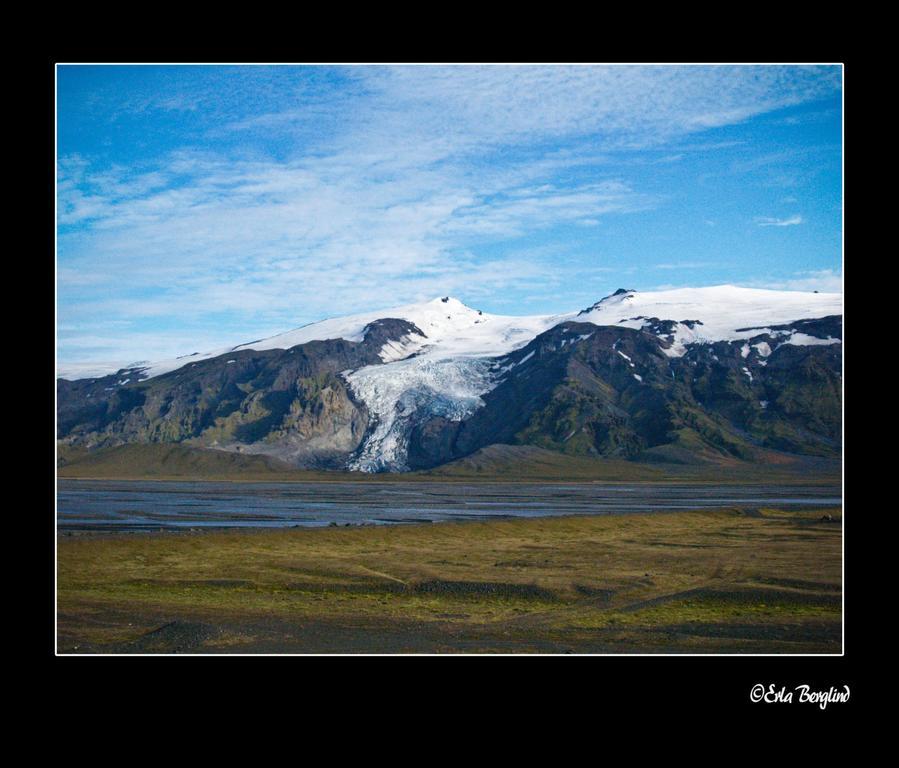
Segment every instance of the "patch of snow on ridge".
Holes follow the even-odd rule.
[[[690,288],[645,292],[636,291],[614,297],[617,301],[602,301],[589,311],[580,315],[577,319],[599,325],[619,325],[627,327],[641,327],[645,321],[633,318],[658,318],[662,320],[672,320],[678,323],[673,348],[690,343],[745,339],[758,334],[759,330],[737,331],[738,328],[754,329],[787,324],[798,320],[843,314],[843,294],[783,291],[737,287],[730,284],[703,288]],[[690,329],[681,322],[688,318],[701,320],[702,324]],[[625,304],[624,295],[631,297]]]
[[[841,339],[836,339],[829,337],[825,339],[815,337],[799,332],[795,332],[791,334],[790,338],[784,341],[783,344],[801,346],[824,345],[837,344],[841,343]]]
[[[428,339],[416,333],[411,333],[396,341],[391,340],[384,344],[379,352],[379,356],[384,363],[389,363],[401,360],[409,357],[425,349],[428,344]]]
[[[526,355],[516,364],[514,365],[521,365],[523,364],[533,357],[535,353],[533,350]]]
[[[492,388],[502,380],[505,374],[517,367],[522,365],[532,358],[536,354],[534,349],[517,362],[512,362],[505,365],[500,365],[500,362],[505,362],[508,358],[501,358],[497,361],[491,362],[488,369],[491,375],[493,384]]]
[[[122,370],[130,370],[141,366],[123,366],[110,362],[57,362],[56,377],[72,381],[81,379],[98,378],[117,373]]]
[[[569,338],[563,339],[560,345],[560,348],[564,348],[568,344],[576,344],[580,342],[590,338],[594,333],[588,333],[586,334],[581,334],[574,338]]]
[[[438,416],[459,422],[484,404],[480,397],[496,385],[496,377],[490,373],[491,362],[482,358],[459,358],[435,360],[426,356],[407,359],[388,364],[368,366],[352,372],[342,374],[347,381],[354,395],[365,403],[374,423],[355,458],[348,465],[349,469],[367,472],[375,472],[384,470],[403,471],[408,469],[408,438],[412,427],[430,417]]]

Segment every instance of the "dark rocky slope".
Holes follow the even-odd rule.
[[[502,383],[483,397],[485,405],[462,423],[433,418],[415,427],[410,438],[409,463],[412,468],[424,468],[457,459],[493,443],[528,444],[575,455],[590,455],[688,464],[727,456],[749,461],[773,460],[767,450],[827,457],[839,456],[841,433],[841,344],[801,346],[785,344],[776,327],[744,341],[689,346],[682,357],[667,357],[657,335],[660,323],[654,320],[645,331],[567,322],[540,335],[524,348],[497,362],[497,368],[511,367]],[[824,339],[840,337],[840,317],[802,322],[802,333]]]
[[[299,466],[341,467],[358,446],[369,424],[366,408],[354,400],[340,372],[382,362],[378,354],[383,344],[420,330],[405,320],[386,319],[370,324],[361,343],[339,339],[311,342],[288,350],[236,351],[219,357],[190,363],[175,371],[142,382],[137,371],[124,370],[111,377],[57,382],[58,412],[58,438],[66,445],[96,449],[131,443],[174,443],[270,455]]]

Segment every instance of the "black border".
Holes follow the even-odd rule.
[[[45,235],[45,277],[37,283],[49,298],[46,325],[49,406],[47,410],[49,446],[44,441],[35,455],[46,456],[49,479],[44,533],[47,537],[49,603],[43,603],[41,624],[49,620],[41,655],[58,686],[80,686],[90,683],[98,693],[127,679],[139,685],[154,679],[168,683],[189,676],[206,686],[205,696],[226,695],[232,699],[243,686],[280,687],[292,679],[306,679],[324,706],[330,696],[345,708],[352,690],[366,698],[367,678],[378,677],[380,697],[391,688],[399,695],[416,692],[409,701],[414,714],[418,695],[460,695],[469,700],[470,709],[461,714],[464,720],[490,710],[501,699],[558,711],[563,719],[576,707],[589,720],[602,712],[636,712],[668,718],[701,713],[760,717],[809,715],[811,720],[839,717],[872,699],[875,677],[862,675],[863,659],[878,650],[863,637],[862,610],[855,601],[862,593],[864,579],[863,508],[854,488],[850,494],[849,523],[844,529],[844,655],[800,657],[626,657],[622,656],[512,657],[474,656],[308,657],[78,657],[55,656],[55,418],[55,236],[55,108],[54,87],[56,62],[100,61],[283,61],[306,60],[353,62],[400,61],[571,61],[614,60],[595,49],[582,56],[534,51],[526,57],[513,54],[476,55],[440,54],[432,49],[422,55],[387,56],[381,54],[338,56],[302,50],[213,53],[184,47],[179,55],[142,50],[138,47],[98,54],[83,48],[57,52],[45,57],[37,90],[42,99],[44,172],[38,194],[45,196],[44,216],[39,224]],[[849,685],[852,692],[849,704],[832,705],[823,711],[813,706],[751,704],[749,690],[758,682],[791,688],[803,682],[822,690]],[[805,60],[844,63],[844,84],[855,88],[859,71],[839,52],[797,55],[794,49],[790,55],[766,57],[771,61]],[[734,51],[718,56],[615,56],[619,61],[758,61],[758,55],[735,56]],[[849,101],[844,92],[844,158],[852,120],[846,118],[845,109]],[[311,682],[321,674],[329,676],[331,692]],[[846,502],[847,463],[844,455],[844,509]],[[855,177],[844,170],[844,180]],[[252,698],[264,696],[261,689]]]

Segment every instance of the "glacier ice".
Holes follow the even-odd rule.
[[[344,374],[354,396],[365,403],[374,422],[357,454],[349,464],[349,469],[367,472],[408,470],[408,438],[412,427],[430,417],[438,416],[455,421],[463,420],[484,403],[480,397],[499,383],[492,360],[481,358],[459,358],[435,359],[428,357],[414,357],[384,365],[372,365]]]

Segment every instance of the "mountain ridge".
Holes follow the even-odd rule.
[[[336,318],[221,352],[177,358],[177,368],[168,362],[97,378],[57,381],[59,441],[91,450],[132,443],[174,443],[271,457],[295,467],[360,470],[365,472],[422,470],[455,461],[493,444],[531,445],[571,456],[588,456],[647,463],[699,463],[727,456],[750,462],[764,461],[768,451],[832,458],[839,454],[841,433],[842,297],[838,294],[814,294],[722,287],[641,293],[623,288],[578,313],[520,318],[486,314],[449,297],[385,312]]]
[[[426,334],[429,326],[438,330],[438,336],[448,328],[441,326],[442,318],[448,314],[460,320],[463,331],[495,320],[501,326],[492,334],[484,334],[494,343],[487,349],[449,347],[446,353],[496,355],[511,351],[517,343],[521,347],[539,333],[567,320],[597,318],[606,321],[605,313],[627,301],[631,307],[638,308],[645,297],[650,305],[642,315],[617,320],[632,325],[644,317],[652,317],[653,304],[666,306],[663,319],[679,322],[694,322],[682,314],[712,301],[717,305],[715,314],[727,316],[739,311],[741,302],[754,314],[770,312],[774,301],[790,300],[778,314],[781,323],[842,313],[842,294],[745,288],[724,284],[719,286],[639,292],[631,289],[619,289],[583,310],[544,315],[494,315],[469,307],[451,296],[437,297],[430,301],[317,321],[270,337],[220,348],[204,353],[196,352],[161,361],[134,363],[108,372],[104,375],[143,373],[145,378],[164,374],[195,362],[234,352],[252,350],[288,349],[303,343],[342,338],[348,341],[362,341],[368,324],[386,318],[402,319],[421,327],[418,332]],[[73,377],[59,376],[68,380],[102,377],[79,375]],[[473,341],[469,335],[460,341]],[[511,330],[520,332],[502,335]]]

